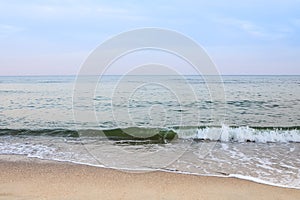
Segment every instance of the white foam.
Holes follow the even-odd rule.
[[[300,131],[295,129],[293,130],[286,130],[274,129],[270,130],[266,129],[257,129],[246,127],[242,127],[232,128],[224,125],[220,128],[208,128],[198,129],[196,139],[210,140],[214,141],[231,142],[252,142],[265,143],[270,142],[277,143],[300,142]]]
[[[38,144],[20,143],[13,143],[3,142],[5,143],[0,143],[0,153],[3,154],[10,154],[29,155],[40,155],[40,156],[48,154],[54,154],[52,153],[56,150],[54,148]]]
[[[262,180],[261,179],[248,176],[246,176],[238,174],[230,174],[228,177],[236,178],[245,180],[252,181],[258,183],[269,185],[276,186],[276,187],[291,188],[296,189],[300,189],[300,187],[296,187],[283,185],[279,184],[275,184],[271,182]]]
[[[300,189],[300,187],[289,186],[280,184],[276,184],[268,181],[265,181],[261,179],[253,177],[241,175],[239,174],[230,174],[226,176],[224,175],[206,174],[202,174],[189,172],[183,171],[178,171],[162,169],[161,171],[173,173],[184,174],[190,175],[194,175],[208,177],[212,177],[229,178],[235,178],[250,181],[263,184],[268,185],[279,187],[295,189]]]

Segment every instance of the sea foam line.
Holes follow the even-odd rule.
[[[243,142],[272,143],[277,143],[300,142],[300,130],[296,129],[289,130],[277,129],[259,129],[247,127],[231,127],[224,125],[219,128],[209,127],[205,128],[201,128],[197,130],[197,134],[195,135],[195,139],[204,140],[218,141],[225,142]]]

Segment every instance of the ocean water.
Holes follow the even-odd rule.
[[[214,77],[188,76],[115,76],[92,77],[87,76],[80,80],[73,76],[25,76],[21,77],[0,77],[0,154],[18,154],[45,159],[66,161],[96,166],[114,168],[137,173],[157,170],[213,176],[236,177],[284,187],[300,188],[300,76],[223,76],[219,79]]]

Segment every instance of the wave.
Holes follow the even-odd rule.
[[[300,127],[233,127],[223,126],[220,128],[202,128],[197,131],[196,140],[208,140],[212,141],[231,142],[246,142],[267,143],[281,143],[296,142],[296,143],[300,142]]]
[[[79,137],[79,135],[77,131],[76,130],[62,129],[0,129],[0,136],[48,136],[67,137]]]
[[[167,143],[176,139],[191,139],[197,141],[208,141],[231,142],[244,142],[267,143],[287,143],[291,142],[300,143],[300,126],[286,127],[232,127],[224,125],[220,127],[192,127],[194,126],[186,127],[154,128],[132,127],[108,129],[103,130],[91,129],[74,130],[66,129],[36,129],[38,130],[30,129],[0,129],[0,136],[43,136],[66,137],[94,137],[118,141],[134,141],[154,143]]]
[[[177,133],[170,129],[152,128],[148,128],[131,127],[127,128],[120,128],[99,130],[93,129],[74,130],[64,129],[39,129],[35,130],[27,129],[0,129],[0,136],[43,136],[66,137],[96,137],[100,139],[118,140],[127,141],[131,143],[130,141],[143,141],[147,143],[167,143],[174,139],[178,137]]]

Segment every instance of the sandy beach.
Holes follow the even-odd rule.
[[[8,156],[2,155],[0,158],[0,199],[7,200],[20,199],[24,200],[45,199],[53,200],[100,199],[215,199],[290,199],[300,199],[300,190],[283,188],[271,186],[233,178],[228,178],[206,177],[171,173],[161,172],[137,173],[129,173],[116,170],[74,164],[61,162],[48,161],[23,157],[25,156]]]

